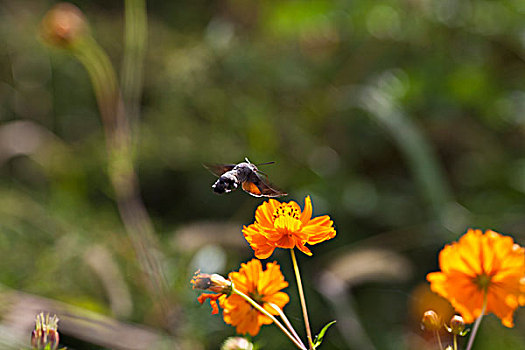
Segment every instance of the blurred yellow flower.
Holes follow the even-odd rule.
[[[483,235],[481,230],[469,229],[467,233],[457,242],[448,245],[439,253],[439,263],[441,271],[427,274],[427,279],[431,284],[431,290],[449,300],[456,310],[463,316],[465,323],[471,323],[480,316],[484,303],[486,299],[486,313],[492,312],[508,327],[513,327],[513,312],[520,306],[525,305],[525,249],[514,242],[511,237],[502,235],[488,229]]]
[[[313,245],[335,237],[336,232],[333,226],[333,222],[328,215],[317,217],[312,219],[312,205],[309,195],[305,199],[305,206],[303,212],[296,202],[292,201],[287,203],[282,203],[276,200],[272,199],[264,203],[257,208],[255,216],[255,222],[247,227],[243,226],[243,232],[244,236],[254,251],[257,258],[264,259],[269,257],[273,252],[275,248],[285,248],[292,249],[296,247],[305,254],[312,255],[311,251],[304,244]]]

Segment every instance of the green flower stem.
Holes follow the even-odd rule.
[[[314,350],[315,348],[312,336],[309,322],[308,315],[304,293],[302,286],[301,278],[299,268],[293,247],[290,251],[296,278],[298,290],[300,298],[303,315],[306,331],[309,347],[310,350]]]
[[[285,324],[288,328],[288,329],[298,341],[302,343],[301,339],[300,338],[297,333],[280,307],[273,303],[267,303],[270,307],[274,308],[279,314],[279,315]]]
[[[248,296],[235,288],[234,284],[232,284],[232,293],[237,294],[249,303],[256,309],[271,319],[283,332],[298,348],[302,350],[306,350],[306,347],[291,334],[282,323],[277,320],[276,318],[260,305]]]
[[[476,320],[473,327],[466,349],[467,350],[471,350],[473,343],[480,325],[482,319],[484,315],[487,305],[487,293],[485,293],[484,298],[482,310],[480,315]]]
[[[87,71],[91,80],[103,122],[105,128],[110,124],[114,124],[117,116],[116,103],[116,99],[118,91],[115,74],[111,67],[111,63],[98,44],[90,37],[86,37],[80,40],[71,48],[74,55],[83,65]]]
[[[147,19],[146,0],[125,0],[124,37],[124,49],[121,74],[121,87],[123,100],[127,115],[132,125],[135,124],[140,114],[140,103],[142,92],[144,64],[144,58],[146,50],[147,40]]]
[[[128,120],[125,114],[115,71],[107,55],[104,51],[90,35],[85,35],[69,47],[72,54],[80,61],[87,71],[92,83],[98,105],[105,134],[108,157],[108,174],[115,192],[116,201],[122,220],[135,250],[139,264],[146,277],[146,286],[151,295],[152,299],[156,300],[164,311],[168,313],[170,304],[167,292],[167,284],[160,260],[158,244],[150,218],[140,198],[137,176],[134,168],[131,144],[131,134]]]
[[[454,350],[457,350],[457,336],[455,333],[453,337]]]

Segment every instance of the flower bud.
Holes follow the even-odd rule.
[[[421,328],[427,331],[436,331],[440,329],[442,325],[441,319],[440,318],[435,311],[431,310],[429,310],[425,312],[421,321]]]
[[[56,315],[51,316],[50,318],[49,314],[45,314],[42,312],[36,316],[36,323],[35,328],[32,333],[31,340],[31,345],[33,350],[56,350],[59,344],[58,323],[58,319]]]
[[[211,274],[200,273],[200,271],[197,271],[192,278],[191,283],[194,289],[208,290],[212,292],[224,294],[229,294],[231,291],[231,282],[220,275],[216,274]]]
[[[462,336],[466,334],[465,329],[465,323],[463,319],[460,315],[455,315],[451,318],[450,323],[450,327],[447,327],[447,330],[451,333],[455,335],[460,335]]]
[[[68,47],[81,37],[84,36],[87,31],[87,25],[85,17],[78,7],[70,3],[59,3],[47,12],[42,21],[41,28],[42,37],[49,44],[65,48]]]
[[[242,337],[229,337],[223,344],[221,348],[221,350],[253,350],[254,347],[252,343],[246,339]]]

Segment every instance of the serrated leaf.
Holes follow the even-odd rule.
[[[322,342],[325,334],[329,327],[335,323],[337,322],[335,320],[325,325],[321,330],[318,335],[315,336],[314,345],[315,349],[316,348],[321,345]]]

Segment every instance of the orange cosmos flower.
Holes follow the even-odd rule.
[[[486,298],[486,313],[492,312],[502,320],[504,326],[513,327],[513,312],[521,305],[525,305],[525,249],[514,243],[511,237],[501,235],[488,229],[484,235],[481,230],[470,229],[459,241],[446,246],[439,254],[439,264],[442,272],[428,273],[427,279],[431,284],[431,289],[438,294],[449,300],[458,312],[463,316],[465,323],[471,323],[480,316],[485,298]]]
[[[312,219],[312,205],[309,195],[305,199],[305,206],[303,212],[297,203],[293,201],[286,203],[281,203],[277,200],[271,199],[258,207],[255,216],[255,222],[247,227],[243,226],[243,232],[244,236],[254,251],[257,258],[264,259],[269,257],[277,247],[292,249],[296,247],[304,253],[308,255],[312,255],[311,251],[304,244],[313,245],[335,237],[336,232],[333,226],[333,222],[328,215],[317,217]]]
[[[233,285],[235,290],[239,291],[247,295],[268,311],[271,315],[278,315],[278,313],[269,303],[275,304],[282,309],[289,301],[289,296],[280,290],[288,286],[280,270],[280,266],[275,262],[266,264],[266,271],[262,271],[262,265],[260,261],[253,258],[250,262],[241,264],[241,269],[237,272],[230,272],[229,278]],[[232,292],[229,296],[223,294],[219,299],[220,306],[223,308],[223,318],[226,323],[236,327],[237,333],[242,334],[248,333],[252,336],[258,334],[261,326],[267,324],[271,324],[272,320],[255,309],[244,299]]]

